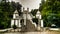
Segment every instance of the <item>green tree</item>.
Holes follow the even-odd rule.
[[[0,29],[2,29],[2,28],[9,28],[11,23],[11,19],[14,18],[12,17],[13,16],[13,13],[16,9],[15,9],[16,7],[14,8],[14,6],[12,5],[12,2],[6,2],[6,0],[4,0],[0,2]],[[15,3],[15,5],[17,4]],[[19,4],[20,6],[21,4]],[[20,8],[22,8],[20,7]],[[21,10],[21,9],[20,10]]]
[[[38,10],[39,9],[33,9],[35,10],[31,10],[32,15],[35,16],[36,16],[36,14]]]
[[[53,23],[58,24],[57,26],[59,26],[60,28],[59,24],[60,25],[59,21],[60,23],[59,19],[60,21],[60,0],[46,0],[45,2],[41,4],[42,8],[41,10],[42,16],[44,20],[44,22],[46,26],[49,24],[49,25]],[[39,9],[40,11],[40,8]],[[54,14],[56,15],[53,15]],[[50,19],[47,19],[48,18]],[[46,25],[46,24],[47,24],[47,25]]]
[[[45,0],[41,0],[40,7],[39,6],[39,11],[42,11],[43,8],[45,3]]]

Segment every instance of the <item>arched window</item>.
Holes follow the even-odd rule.
[[[20,23],[21,21],[21,25],[24,25],[24,19],[21,19]]]

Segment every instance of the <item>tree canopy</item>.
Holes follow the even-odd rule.
[[[12,25],[9,24],[11,24],[11,20],[13,15],[13,13],[16,9],[16,8],[22,10],[21,9],[22,5],[17,3],[17,7],[15,2],[14,3],[12,2],[6,2],[6,0],[4,0],[0,2],[0,29],[4,28],[8,28]],[[18,8],[18,7],[19,7],[20,8]],[[19,11],[20,10],[18,10],[18,11]],[[15,7],[15,6],[16,6],[16,7]]]
[[[51,24],[53,24],[53,23],[56,24],[58,27],[60,27],[59,25],[60,25],[60,21],[59,20],[60,20],[60,0],[46,0],[46,1],[44,1],[44,3],[41,3],[41,6],[40,6],[39,11],[41,9],[42,16],[44,20],[45,26],[51,26]],[[41,7],[43,7],[41,8]],[[58,25],[57,24],[58,24]]]

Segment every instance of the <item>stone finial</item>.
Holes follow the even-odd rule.
[[[28,13],[29,12],[29,8],[27,8]]]
[[[24,6],[23,8],[23,12],[25,10]]]

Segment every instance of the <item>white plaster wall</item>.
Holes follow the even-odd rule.
[[[31,15],[29,14],[25,15],[27,14],[23,14],[24,19],[26,19],[26,15],[28,20],[29,18],[29,20],[32,19]]]
[[[39,19],[42,19],[40,14]]]
[[[17,19],[16,18],[17,15],[19,19],[19,15],[17,14],[13,14],[13,19]]]
[[[27,14],[27,19],[30,19],[28,20],[32,19],[31,15],[29,14]]]
[[[16,16],[19,16],[17,13]]]
[[[23,19],[26,19],[26,14],[23,14]]]
[[[15,19],[15,14],[13,14],[13,19]]]
[[[26,14],[23,14],[24,24],[25,26],[26,24]]]
[[[26,19],[24,19],[24,25],[26,25]]]
[[[18,20],[15,20],[15,25],[18,26]]]
[[[44,27],[43,22],[43,20],[41,20],[41,27]]]
[[[14,24],[14,20],[11,20],[11,28]]]
[[[19,27],[21,27],[20,18],[19,20]]]

